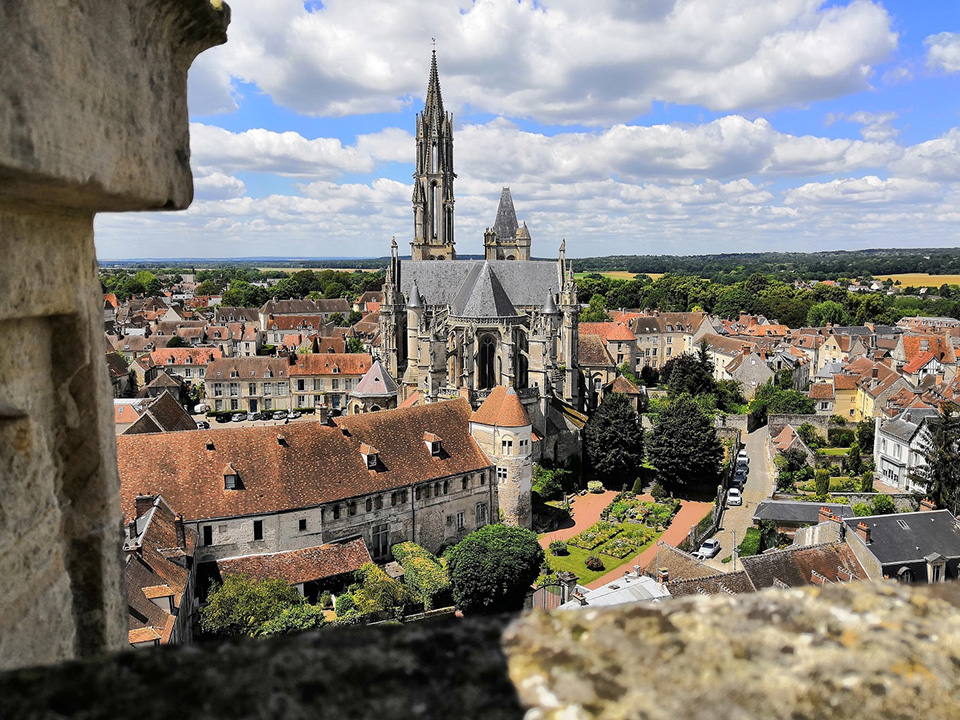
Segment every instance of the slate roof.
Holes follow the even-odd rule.
[[[508,302],[515,308],[541,308],[548,293],[555,293],[563,286],[559,263],[552,261],[479,261],[460,260],[455,261],[428,261],[406,262],[402,265],[400,290],[408,297],[410,289],[415,282],[426,304],[432,306],[452,306],[471,273],[486,263],[499,284]]]
[[[789,587],[800,587],[808,585],[821,585],[827,582],[834,583],[868,579],[865,572],[851,549],[843,542],[806,547],[794,547],[740,558],[743,567],[753,586],[758,590],[783,584]]]
[[[373,560],[361,536],[327,544],[298,550],[224,559],[216,561],[221,577],[237,574],[245,574],[257,580],[280,578],[292,585],[314,581],[354,572]]]
[[[458,317],[473,318],[488,318],[517,316],[517,312],[500,282],[494,274],[488,260],[480,264],[475,264],[460,289],[451,307],[452,314]]]
[[[657,550],[653,558],[643,570],[644,575],[656,579],[660,568],[665,568],[668,572],[668,578],[669,582],[703,578],[715,575],[718,571],[698,560],[690,554],[664,542],[657,542]]]
[[[486,425],[502,427],[523,427],[531,424],[529,417],[514,388],[497,385],[470,418],[470,421]]]
[[[871,542],[865,547],[883,564],[919,561],[934,553],[938,553],[946,558],[960,557],[960,530],[954,517],[948,510],[939,510],[852,518],[843,520],[848,527],[847,537],[854,535],[859,522],[867,523],[871,532]]]
[[[396,396],[398,392],[398,386],[381,362],[377,360],[364,375],[350,394],[355,397],[381,397]]]
[[[470,404],[463,398],[404,409],[336,418],[336,428],[307,421],[283,426],[284,444],[278,443],[276,427],[250,427],[118,437],[117,445],[122,510],[128,518],[133,512],[135,496],[141,492],[160,493],[189,520],[255,515],[311,507],[489,468],[493,465],[469,433]],[[378,470],[369,470],[359,450],[361,442],[380,449]],[[444,455],[432,456],[422,440],[424,432],[432,432],[443,438]],[[222,470],[230,462],[239,476],[242,489],[225,491]]]
[[[759,503],[753,517],[754,522],[766,520],[772,520],[783,523],[804,523],[815,524],[819,522],[819,513],[821,506],[830,509],[834,515],[844,518],[854,517],[852,509],[848,504],[810,502],[779,500],[764,500]]]
[[[132,425],[124,431],[123,435],[133,435],[141,433],[172,432],[196,430],[196,423],[186,411],[167,390],[151,401],[144,401],[140,407],[141,413],[140,417],[134,421]]]
[[[509,187],[503,187],[501,196],[493,229],[500,240],[515,239],[519,225],[513,202],[511,193]]]
[[[903,441],[909,443],[919,430],[924,420],[933,419],[939,417],[938,409],[912,408],[903,412],[895,418],[881,425],[881,432]]]

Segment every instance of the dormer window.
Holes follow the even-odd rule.
[[[442,441],[440,437],[430,432],[425,432],[423,435],[423,439],[428,450],[432,456],[440,456],[442,449]]]
[[[174,363],[174,358],[172,357],[168,357],[167,360],[167,364],[169,365],[173,365]]]
[[[231,378],[237,378],[238,376],[238,372],[235,370],[231,370],[230,375]]]
[[[334,374],[339,374],[340,372],[339,366],[334,365],[331,372]]]
[[[360,452],[364,459],[367,469],[374,470],[376,469],[378,462],[379,451],[375,448],[363,442],[360,446]]]
[[[223,470],[224,482],[224,490],[235,490],[240,488],[239,475],[230,462]]]
[[[185,358],[185,364],[192,364],[193,362],[192,358],[188,356],[188,357]]]

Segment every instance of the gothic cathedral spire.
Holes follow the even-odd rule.
[[[411,244],[412,260],[447,260],[456,258],[454,243],[454,203],[453,182],[456,176],[453,170],[453,115],[444,112],[437,67],[436,51],[433,50],[424,110],[418,114],[416,124],[417,157],[412,200],[415,226],[414,240]]]

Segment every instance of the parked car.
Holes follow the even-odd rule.
[[[289,412],[288,416],[290,419],[294,419],[298,418],[302,415],[299,411],[293,410]]]
[[[196,423],[197,429],[209,429],[210,425],[208,421],[197,421]]]
[[[744,448],[739,450],[737,457],[738,462],[739,461],[743,460],[744,462],[749,463],[749,457],[746,449]]]
[[[216,416],[215,421],[218,423],[227,423],[231,422],[232,418],[232,413],[225,413]]]
[[[715,557],[720,551],[721,547],[719,541],[713,538],[711,538],[704,541],[698,551],[692,553],[693,557],[703,560]]]
[[[741,506],[743,502],[741,491],[740,489],[734,487],[729,489],[727,495],[727,504],[731,506]]]
[[[731,487],[734,488],[742,489],[746,482],[746,476],[741,474],[735,474],[731,481]]]
[[[278,420],[282,420],[287,418],[287,412],[284,410],[278,410],[273,413],[273,419]]]
[[[738,461],[735,468],[735,472],[740,472],[745,475],[749,474],[749,465],[745,463]]]
[[[232,417],[232,422],[240,422],[244,421],[248,419],[247,413],[237,413]]]

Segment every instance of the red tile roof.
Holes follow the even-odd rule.
[[[809,398],[816,400],[830,400],[834,399],[834,386],[829,383],[815,383],[809,387]]]
[[[463,398],[404,409],[337,418],[335,428],[311,422],[292,423],[284,428],[285,444],[280,444],[274,427],[251,427],[120,437],[117,443],[122,508],[127,518],[132,514],[135,496],[141,492],[159,493],[190,520],[262,514],[313,506],[489,468],[492,464],[469,433],[470,406]],[[379,448],[380,470],[370,472],[359,450],[361,442]],[[422,440],[424,432],[433,432],[444,438],[444,456],[432,456]],[[242,490],[225,490],[222,468],[229,462],[236,469]]]
[[[618,322],[596,322],[586,323],[582,322],[578,324],[578,329],[581,336],[588,335],[595,335],[599,336],[608,342],[614,341],[635,341],[636,337],[625,324]]]
[[[279,578],[292,585],[314,581],[356,571],[372,560],[368,550],[362,538],[358,537],[338,542],[299,550],[219,560],[217,564],[222,577],[237,574],[244,574],[258,580]]]
[[[151,351],[151,360],[155,365],[164,366],[169,364],[176,365],[187,365],[189,357],[191,365],[205,366],[212,361],[223,357],[222,351],[218,348],[161,348]]]
[[[530,419],[513,387],[496,386],[469,420],[473,422],[486,425],[504,427],[521,427],[530,425]]]
[[[919,370],[930,361],[936,359],[936,357],[931,351],[925,351],[909,362],[903,367],[903,372],[910,374],[917,372]]]
[[[290,377],[303,376],[312,376],[341,374],[342,375],[363,375],[372,365],[372,355],[365,353],[329,353],[322,352],[315,354],[306,354],[297,356],[295,365],[290,367],[289,371]],[[333,373],[336,367],[338,373]]]

